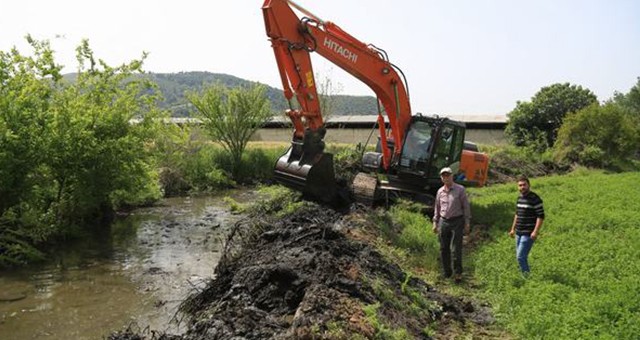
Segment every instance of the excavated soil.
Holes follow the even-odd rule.
[[[385,259],[370,242],[376,239],[377,228],[371,217],[375,212],[358,205],[352,205],[349,212],[339,212],[311,203],[305,203],[302,209],[282,219],[265,216],[255,216],[236,223],[228,236],[223,257],[215,271],[215,276],[204,289],[195,293],[181,304],[187,326],[186,333],[179,335],[164,334],[152,331],[137,332],[131,329],[113,334],[108,339],[325,339],[384,338],[381,332],[399,332],[403,330],[408,338],[422,339],[431,337],[445,338],[450,329],[481,328],[493,322],[488,309],[474,302],[444,294],[428,283],[416,278],[408,278],[401,268]],[[371,310],[377,309],[377,317],[371,317]],[[384,326],[375,327],[376,322]]]

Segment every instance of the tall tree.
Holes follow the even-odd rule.
[[[248,88],[239,87],[233,88],[228,88],[218,84],[206,86],[201,92],[191,92],[186,95],[188,99],[197,111],[197,115],[202,119],[205,128],[214,141],[218,141],[231,156],[233,177],[237,179],[243,153],[252,135],[269,120],[272,115],[269,102],[265,94],[266,88],[262,85],[254,85]]]
[[[597,102],[597,98],[591,91],[580,86],[567,83],[558,83],[543,88],[532,97],[531,102],[518,102],[516,108],[508,114],[508,122],[505,132],[510,141],[517,146],[534,146],[541,152],[552,146],[555,142],[558,130],[562,124],[564,118],[568,113],[577,111]]]

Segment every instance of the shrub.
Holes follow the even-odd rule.
[[[490,147],[485,150],[489,155],[490,159],[489,174],[488,179],[489,183],[502,183],[514,180],[518,175],[523,174],[529,177],[539,177],[553,173],[564,172],[569,168],[562,163],[558,163],[554,162],[550,151],[540,152],[534,147],[519,147],[508,145],[506,146],[498,146]]]
[[[567,116],[559,132],[558,139],[554,147],[554,156],[557,161],[577,163],[587,166],[606,167],[610,166],[616,162],[623,161],[633,156],[636,150],[640,149],[640,128],[633,117],[626,112],[622,107],[614,104],[607,104],[602,106],[594,105]]]

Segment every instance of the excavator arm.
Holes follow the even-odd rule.
[[[326,172],[333,174],[332,165],[322,161],[325,155],[323,151],[325,130],[319,99],[314,77],[310,53],[315,52],[346,71],[370,87],[374,92],[388,119],[390,131],[387,130],[384,118],[380,112],[378,119],[382,149],[382,167],[387,170],[392,162],[397,162],[404,139],[404,135],[411,120],[411,109],[407,91],[402,79],[383,51],[362,42],[347,33],[334,23],[322,20],[290,0],[265,0],[262,7],[267,35],[271,41],[283,86],[285,96],[289,103],[290,108],[286,113],[291,120],[294,128],[292,147],[276,164],[276,179],[291,186],[301,187],[315,196],[313,186],[323,186],[322,182],[311,179],[314,165],[325,163],[322,169],[314,171],[326,182]],[[294,109],[292,101],[295,95],[300,108]],[[394,140],[393,152],[388,146],[388,139]],[[301,20],[294,11],[293,7],[304,15]]]

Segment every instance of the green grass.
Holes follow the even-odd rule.
[[[431,229],[432,224],[429,218],[419,211],[421,207],[414,203],[402,200],[396,205],[392,206],[389,212],[392,221],[391,225],[382,226],[382,230],[386,239],[390,240],[397,251],[405,252],[409,267],[421,267],[438,272],[439,241],[436,234],[433,233]]]
[[[515,256],[514,241],[506,235],[513,218],[517,193],[514,183],[480,189],[471,190],[474,222],[490,226],[493,240],[479,248],[472,258],[476,278],[480,281],[484,297],[490,301],[501,324],[511,332],[523,338],[586,339],[633,339],[640,333],[640,232],[638,225],[640,218],[640,172],[608,174],[600,171],[580,170],[569,175],[532,179],[532,189],[544,199],[546,218],[540,235],[529,257],[532,273],[527,280],[520,276]]]

